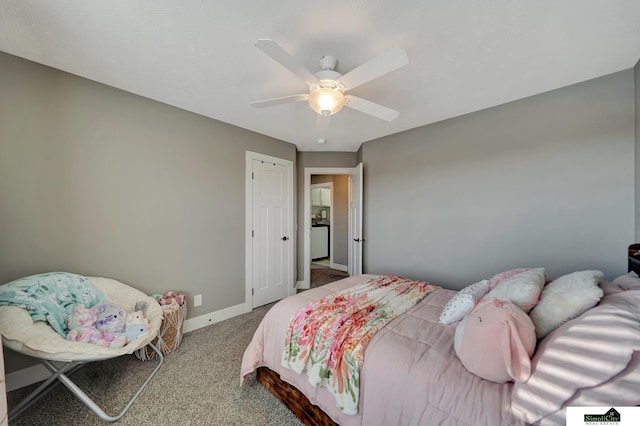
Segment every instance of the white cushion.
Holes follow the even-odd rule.
[[[478,301],[488,292],[488,280],[482,280],[482,281],[469,285],[458,292],[445,306],[439,318],[439,322],[443,324],[450,324],[454,322],[462,320],[466,314],[470,312]]]
[[[503,281],[488,293],[483,299],[488,299],[503,298],[511,301],[522,310],[527,313],[536,305],[545,282],[544,268],[535,268],[515,275]]]
[[[604,274],[600,271],[590,270],[576,272],[559,277],[546,286],[542,292],[540,300],[534,309],[529,313],[534,324],[538,338],[541,338],[568,320],[576,317],[597,304],[603,296],[603,290],[597,285]]]

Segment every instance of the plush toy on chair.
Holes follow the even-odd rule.
[[[125,337],[116,335],[110,332],[103,332],[96,328],[95,324],[97,320],[97,316],[93,309],[87,309],[82,305],[78,305],[68,321],[69,331],[66,337],[67,340],[94,344],[107,347],[116,348],[123,347],[127,342]]]
[[[95,328],[104,333],[106,332],[111,333],[122,333],[125,331],[126,317],[122,308],[116,304],[107,302],[97,304],[91,308],[96,316],[96,320],[94,323]]]
[[[125,331],[126,333],[126,328],[130,325],[141,325],[148,330],[150,328],[150,324],[147,318],[145,318],[142,310],[135,310],[137,311],[127,313],[126,318]]]
[[[125,332],[119,335],[125,337],[127,343],[128,343],[136,339],[138,336],[143,335],[149,332],[148,328],[143,324],[127,324],[125,328]]]

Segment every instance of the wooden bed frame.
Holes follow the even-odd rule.
[[[257,370],[257,379],[261,384],[281,401],[294,414],[307,426],[339,426],[322,410],[317,406],[312,404],[304,394],[291,385],[283,381],[277,373],[266,367],[259,367]]]

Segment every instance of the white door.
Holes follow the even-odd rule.
[[[349,239],[348,272],[350,276],[358,275],[362,274],[362,252],[364,239],[362,231],[363,193],[363,169],[362,162],[350,172],[349,199]]]
[[[293,255],[292,194],[292,163],[282,159],[285,163],[267,161],[253,158],[251,168],[252,173],[251,196],[251,263],[250,273],[252,296],[252,307],[258,307],[282,299],[291,293],[293,277],[292,264]]]

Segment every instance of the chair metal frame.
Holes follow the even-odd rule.
[[[9,420],[10,422],[41,398],[49,392],[60,383],[64,384],[72,393],[99,417],[106,422],[113,422],[117,421],[125,414],[147,385],[158,372],[164,361],[164,357],[157,347],[150,343],[149,346],[155,351],[158,356],[158,363],[156,367],[138,389],[117,416],[110,416],[99,406],[77,385],[69,377],[81,368],[91,362],[96,362],[100,360],[84,361],[76,361],[66,362],[60,368],[47,359],[39,359],[39,361],[53,374],[40,385],[9,412]]]

